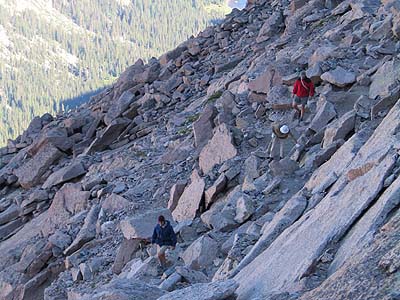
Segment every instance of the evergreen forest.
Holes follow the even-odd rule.
[[[127,66],[131,65],[139,58],[147,59],[157,57],[221,18],[230,11],[225,0],[0,0],[0,146],[23,132],[33,117],[48,112],[52,114],[68,109],[80,102],[86,100],[93,92],[111,84]]]

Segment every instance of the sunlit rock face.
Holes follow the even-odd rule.
[[[242,9],[246,6],[247,2],[247,0],[228,0],[228,4],[232,9],[235,8]]]

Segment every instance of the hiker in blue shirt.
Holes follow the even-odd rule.
[[[176,245],[177,241],[176,235],[169,221],[164,218],[161,214],[158,218],[158,223],[154,229],[152,237],[152,244],[157,244],[157,254],[160,264],[163,268],[167,267],[167,262],[165,254],[167,249],[174,250]]]

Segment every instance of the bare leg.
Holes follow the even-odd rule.
[[[272,138],[268,145],[267,150],[267,156],[268,158],[272,157],[271,155],[273,144],[274,137],[272,137]]]
[[[303,105],[301,105],[300,112],[300,120],[303,120],[304,115],[305,111],[305,106]]]
[[[167,261],[166,258],[165,253],[159,253],[158,256],[159,261],[161,266],[164,267],[168,266],[167,265]]]
[[[300,116],[301,114],[301,110],[299,108],[297,103],[293,102],[292,104],[292,108],[296,110],[297,111]]]
[[[282,154],[284,154],[283,147],[283,141],[280,140],[280,159],[283,159],[284,155]]]

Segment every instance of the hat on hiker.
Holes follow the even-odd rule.
[[[290,131],[288,126],[286,125],[284,125],[280,127],[280,132],[284,134],[290,133],[288,132]]]

